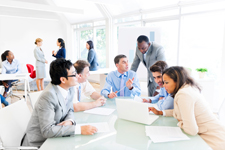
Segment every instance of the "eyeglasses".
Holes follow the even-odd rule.
[[[77,74],[73,75],[66,76],[69,77],[76,77]]]

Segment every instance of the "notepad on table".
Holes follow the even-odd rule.
[[[182,131],[179,127],[175,127],[159,126],[145,126],[146,137],[147,136],[149,136],[154,143],[167,142],[174,141],[185,140],[189,140],[190,138],[182,132]]]
[[[88,110],[84,111],[84,113],[87,113],[101,115],[108,115],[112,114],[115,110],[116,109],[106,108],[95,108]]]

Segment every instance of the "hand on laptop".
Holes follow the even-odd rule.
[[[152,102],[151,99],[143,99],[143,102],[150,103]]]
[[[113,93],[108,94],[108,97],[111,99],[115,97],[117,97],[117,91],[115,92],[111,92]]]
[[[98,131],[99,130],[95,127],[90,125],[84,125],[86,126],[81,126],[81,134],[84,135],[92,135]]]
[[[126,83],[127,88],[131,90],[133,88],[132,83],[133,85],[134,76],[133,78],[128,80]]]
[[[162,111],[158,111],[156,108],[152,107],[148,107],[150,113],[151,110],[154,114],[159,115],[163,115],[163,112]]]
[[[106,103],[106,99],[102,96],[101,97],[97,99],[97,100],[92,103],[95,103],[96,105],[96,107],[101,106],[102,106]]]

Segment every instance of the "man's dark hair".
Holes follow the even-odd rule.
[[[142,43],[144,41],[147,43],[149,43],[149,38],[148,37],[144,35],[140,35],[137,39],[138,43]]]
[[[75,69],[76,69],[78,74],[82,74],[85,67],[89,67],[90,65],[87,61],[83,60],[77,60],[74,64]]]
[[[158,61],[150,67],[150,71],[153,72],[158,72],[163,73],[168,67],[167,63],[164,61]]]
[[[117,55],[114,59],[114,63],[117,64],[118,64],[121,58],[127,58],[126,55],[120,54],[121,55]]]
[[[57,85],[61,84],[60,78],[62,77],[66,77],[64,78],[68,79],[68,70],[70,70],[71,66],[73,66],[72,62],[69,60],[67,60],[63,58],[59,58],[51,62],[50,67],[50,71],[51,83],[55,85]]]

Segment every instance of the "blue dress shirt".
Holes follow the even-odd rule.
[[[170,95],[170,93],[169,95],[164,87],[160,89],[160,93],[154,97],[149,98],[152,100],[152,103],[157,103],[158,108],[161,110],[173,109],[174,107],[174,100]],[[165,97],[161,100],[159,100],[160,97]]]
[[[60,58],[64,58],[65,60],[66,56],[66,49],[64,48],[60,48],[62,49],[59,49],[56,55],[57,56],[52,55],[53,57]]]
[[[14,59],[13,60],[11,64],[8,62],[8,60],[3,61],[2,64],[2,74],[14,74],[22,72],[21,71],[20,64],[18,60]]]
[[[103,89],[102,88],[101,94],[107,98],[108,98],[108,93],[109,95],[111,91],[111,87],[112,87],[112,91],[115,92],[120,90],[121,74],[117,70],[115,71],[110,72],[106,78],[106,82]],[[124,89],[124,96],[134,97],[135,95],[139,96],[141,95],[141,91],[139,83],[137,76],[135,72],[131,70],[130,70],[124,73],[124,75],[123,80],[124,78],[124,86],[126,86],[126,82],[134,77],[133,84],[133,88],[134,89],[130,90],[126,87]],[[118,93],[118,97],[120,95],[119,91]]]

